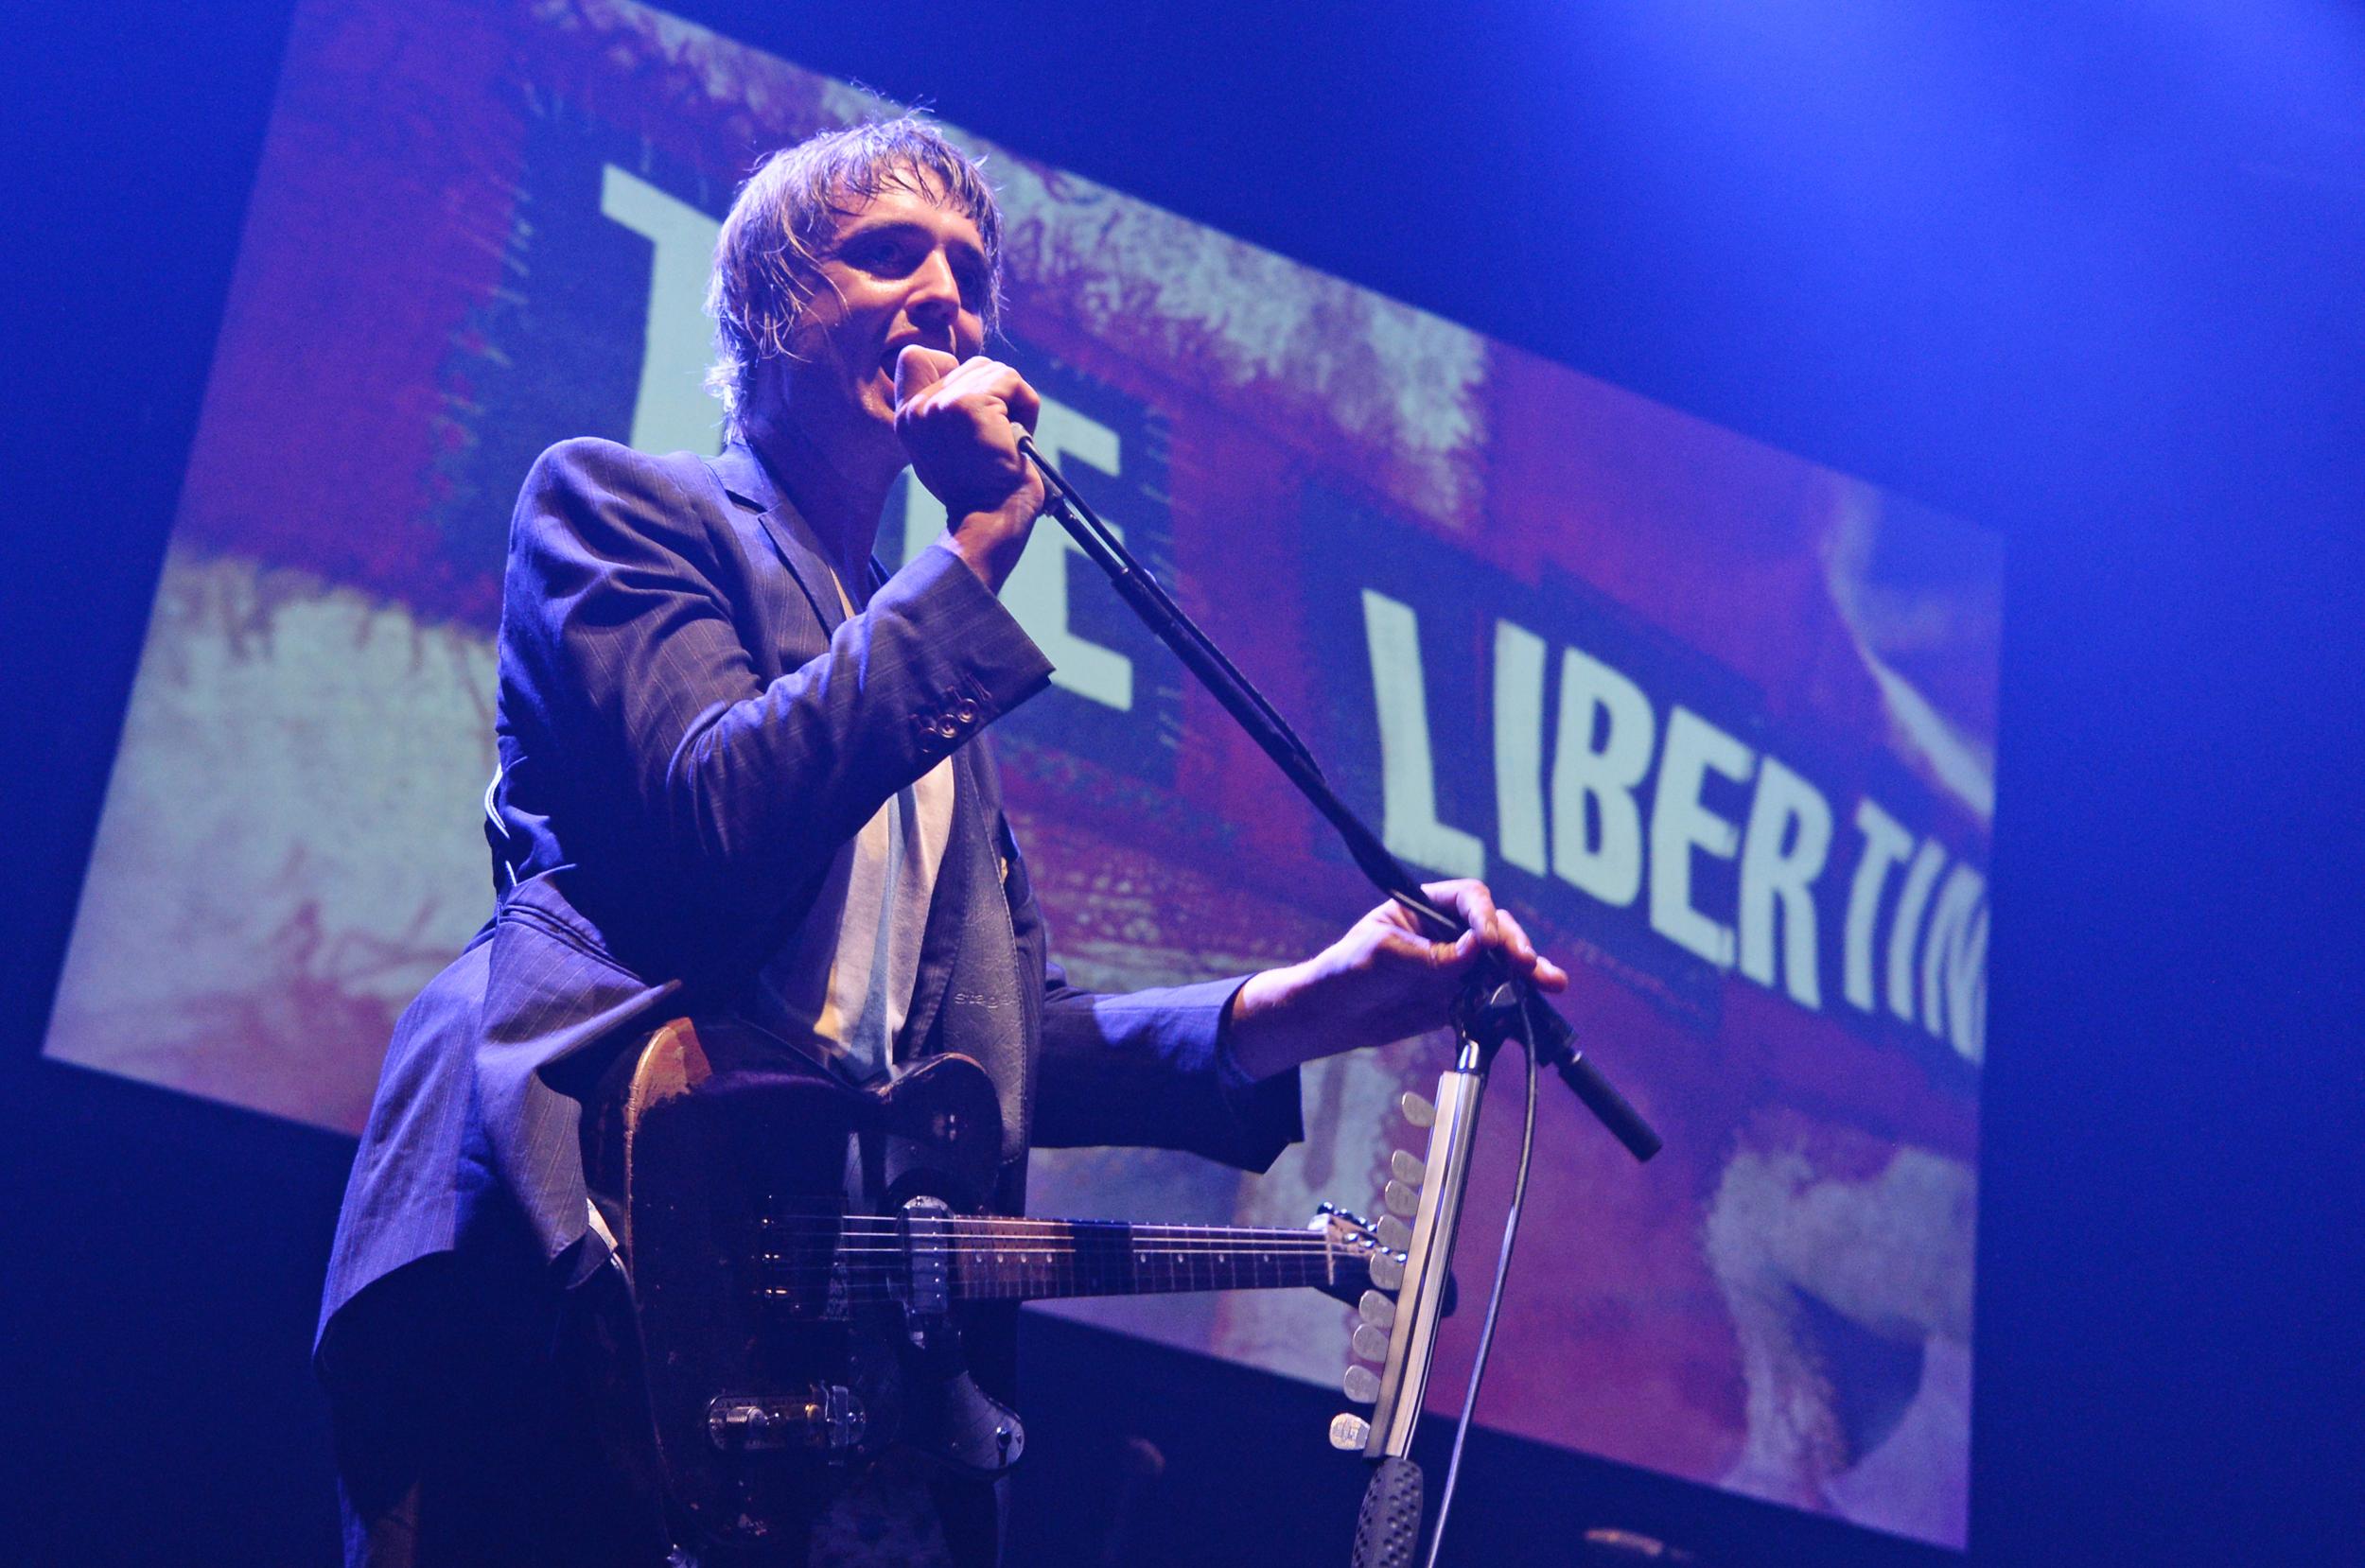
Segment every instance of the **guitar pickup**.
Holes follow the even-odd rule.
[[[851,1390],[840,1385],[819,1385],[802,1395],[778,1396],[720,1395],[710,1401],[706,1413],[710,1437],[716,1448],[727,1453],[755,1453],[800,1449],[839,1453],[859,1445],[865,1435],[867,1419]]]

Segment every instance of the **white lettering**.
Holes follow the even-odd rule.
[[[1553,863],[1558,876],[1609,906],[1630,906],[1639,891],[1643,868],[1643,829],[1634,792],[1649,767],[1657,728],[1651,705],[1638,686],[1613,668],[1571,647],[1564,653],[1552,784]]]
[[[1784,979],[1791,999],[1811,1009],[1821,1005],[1812,883],[1826,864],[1832,830],[1832,814],[1822,795],[1804,778],[1769,755],[1762,759],[1743,845],[1740,877],[1740,968],[1748,978],[1770,988],[1774,984],[1776,906],[1781,909]]]
[[[653,253],[641,366],[629,444],[650,454],[684,450],[711,454],[721,451],[719,409],[702,385],[711,343],[711,327],[703,311],[704,288],[721,226],[714,218],[614,165],[604,166],[601,201],[603,215],[650,240]]]
[[[1547,871],[1542,746],[1546,644],[1539,636],[1508,620],[1498,621],[1493,673],[1493,723],[1499,851],[1506,862],[1537,876]]]
[[[1913,847],[1914,838],[1869,797],[1860,800],[1854,822],[1866,842],[1853,877],[1844,931],[1844,988],[1848,1002],[1868,1012],[1875,1007],[1872,948],[1880,903],[1891,868],[1903,862]]]
[[[1366,588],[1361,595],[1382,755],[1383,840],[1391,850],[1421,864],[1455,876],[1484,876],[1484,845],[1478,836],[1438,821],[1434,775],[1416,617],[1410,606]]]
[[[1949,1019],[1951,1042],[1958,1053],[1973,1063],[1983,1062],[1988,989],[1985,964],[1988,940],[1990,905],[1983,903],[1974,918],[1958,965],[1953,967],[1949,983],[1960,984],[1960,991],[1950,989]]]
[[[1753,750],[1683,706],[1676,706],[1670,716],[1651,817],[1650,843],[1651,877],[1650,912],[1652,926],[1664,936],[1723,968],[1733,967],[1735,937],[1733,929],[1699,914],[1691,897],[1693,851],[1729,860],[1736,856],[1740,835],[1736,825],[1708,810],[1699,797],[1706,774],[1711,771],[1737,783],[1746,783],[1756,758]]]
[[[1921,1023],[1932,1035],[1950,1039],[1957,1050],[1968,1056],[1972,1006],[1970,995],[1977,973],[1971,963],[1972,938],[1985,890],[1984,879],[1968,865],[1958,864],[1947,879],[1936,897],[1924,943],[1920,966]]]
[[[1887,986],[1889,1006],[1896,1018],[1911,1022],[1915,1017],[1914,960],[1918,935],[1931,893],[1947,857],[1934,837],[1923,842],[1908,868],[1891,927],[1887,954]]]

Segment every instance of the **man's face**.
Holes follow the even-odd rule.
[[[902,453],[894,432],[894,368],[899,351],[913,342],[968,358],[982,348],[989,268],[977,228],[970,218],[937,200],[921,177],[892,186],[841,219],[821,256],[821,282],[793,337],[797,357],[782,363],[787,415],[846,465],[847,460],[902,466]]]

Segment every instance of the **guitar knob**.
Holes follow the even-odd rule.
[[[1355,1354],[1363,1360],[1375,1363],[1385,1362],[1389,1348],[1389,1336],[1386,1332],[1369,1323],[1358,1323],[1351,1337],[1351,1347]]]
[[[1391,1160],[1391,1172],[1395,1178],[1416,1188],[1424,1183],[1427,1169],[1423,1160],[1407,1151],[1397,1150],[1393,1153]]]
[[[1363,1322],[1384,1330],[1393,1325],[1397,1305],[1392,1298],[1377,1290],[1366,1290],[1358,1300],[1358,1313]]]
[[[1400,1219],[1393,1215],[1383,1215],[1375,1228],[1375,1232],[1381,1246],[1389,1250],[1401,1253],[1409,1251],[1411,1241],[1411,1229]]]
[[[1329,1439],[1333,1447],[1344,1451],[1360,1451],[1368,1443],[1371,1432],[1370,1423],[1364,1419],[1350,1413],[1341,1413],[1334,1418],[1329,1428]]]
[[[1398,1215],[1410,1216],[1418,1210],[1419,1193],[1415,1188],[1400,1180],[1391,1179],[1383,1190],[1383,1201],[1388,1210]]]
[[[1416,1092],[1407,1090],[1400,1098],[1400,1107],[1407,1122],[1417,1127],[1426,1128],[1432,1126],[1435,1119],[1435,1107],[1433,1104]]]
[[[1375,1403],[1381,1384],[1378,1375],[1366,1366],[1351,1365],[1346,1368],[1343,1379],[1343,1393],[1351,1402],[1367,1405]]]

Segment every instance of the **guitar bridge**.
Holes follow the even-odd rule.
[[[867,1418],[850,1389],[840,1385],[818,1385],[804,1394],[785,1396],[722,1395],[710,1400],[707,1409],[708,1433],[716,1449],[734,1454],[798,1450],[841,1453],[858,1446],[865,1435]]]

